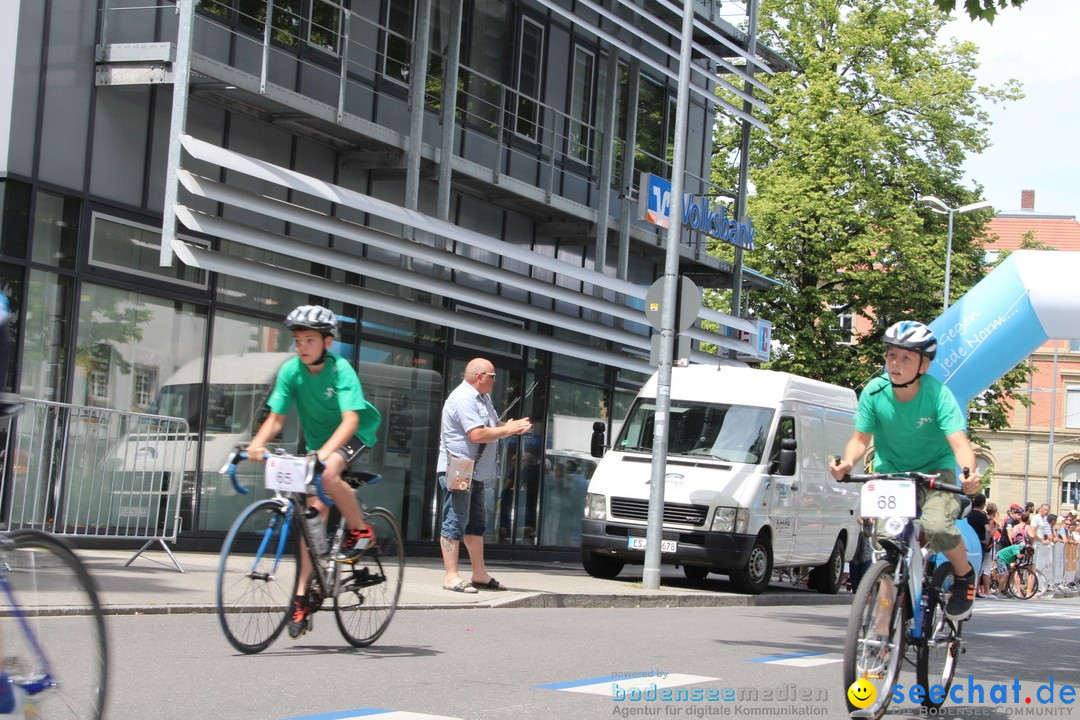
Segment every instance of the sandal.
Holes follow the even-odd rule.
[[[477,588],[496,591],[505,591],[509,589],[493,577],[486,582],[471,581],[471,584]]]
[[[462,580],[460,580],[452,586],[443,586],[443,589],[454,592],[468,594],[475,594],[478,592],[473,583]]]

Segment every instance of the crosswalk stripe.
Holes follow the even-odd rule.
[[[462,720],[459,718],[429,714],[404,711],[398,711],[376,708],[357,709],[312,715],[299,716],[282,720],[354,720],[360,718],[377,718],[377,720]]]
[[[807,652],[781,656],[758,658],[749,661],[765,664],[781,665],[793,667],[812,667],[841,662],[843,658],[842,654],[836,653]]]
[[[547,684],[536,686],[538,688],[607,696],[612,697],[616,684],[621,691],[637,690],[641,691],[651,688],[654,684],[657,688],[674,687],[684,685],[697,684],[716,681],[718,678],[675,673],[669,673],[664,677],[653,676],[643,677],[617,678],[607,677]]]

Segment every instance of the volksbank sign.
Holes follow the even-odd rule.
[[[727,215],[727,210],[724,206],[710,207],[705,197],[696,198],[690,194],[684,194],[682,203],[683,227],[699,231],[709,236],[748,250],[753,250],[756,231],[750,218],[741,223]],[[661,227],[668,227],[670,223],[671,205],[671,181],[652,174],[642,172],[639,187],[639,218]]]

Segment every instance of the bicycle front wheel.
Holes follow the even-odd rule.
[[[899,674],[901,662],[904,654],[905,628],[903,588],[897,587],[893,580],[895,565],[887,560],[880,560],[871,566],[859,584],[849,617],[844,649],[843,678],[849,712],[860,711],[863,717],[881,718],[890,704],[892,689]],[[866,707],[861,708],[853,704],[847,694],[848,687],[861,679],[873,686],[874,698]]]
[[[1029,599],[1035,595],[1039,589],[1039,584],[1038,575],[1032,567],[1024,565],[1013,569],[1008,578],[1008,586],[1012,595],[1020,599]]]
[[[351,564],[342,564],[338,570],[335,591],[335,613],[338,626],[345,639],[354,646],[361,647],[370,645],[384,633],[396,610],[401,593],[404,569],[404,548],[399,528],[392,514],[385,509],[377,508],[365,513],[365,521],[373,528],[375,539],[373,546]]]
[[[5,670],[14,684],[26,693],[27,716],[47,718],[97,719],[103,716],[108,688],[108,645],[104,617],[94,582],[82,562],[62,541],[37,530],[23,530],[10,533],[11,544],[1,550],[0,634]]]
[[[216,585],[218,619],[226,638],[238,650],[245,653],[257,653],[269,646],[284,628],[296,588],[299,563],[299,547],[291,528],[290,503],[270,498],[252,504],[241,513],[233,524],[223,544]]]
[[[927,693],[922,702],[924,707],[936,710],[942,705],[955,673],[960,647],[959,637],[944,616],[945,606],[951,593],[953,578],[951,562],[944,562],[936,568],[931,580],[931,588],[928,594],[926,611],[923,618],[922,632],[923,636],[917,648],[916,668],[917,680]],[[944,692],[934,694],[941,699],[935,701],[928,692],[936,685],[940,685]]]

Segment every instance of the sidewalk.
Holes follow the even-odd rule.
[[[703,584],[686,581],[680,569],[664,568],[660,590],[646,590],[641,583],[641,566],[629,566],[617,580],[592,579],[577,563],[489,563],[490,573],[511,590],[503,592],[484,591],[467,595],[444,590],[442,563],[434,558],[407,558],[400,609],[607,607],[696,607],[845,604],[851,603],[851,594],[843,590],[836,596],[825,595],[799,587],[775,583],[764,593],[756,597],[732,593],[724,576],[711,575]],[[125,568],[135,551],[82,549],[77,552],[96,580],[103,605],[110,614],[214,612],[218,555],[206,553],[174,553],[184,572],[179,572],[164,552],[149,549]],[[461,576],[467,579],[469,570],[466,563]]]

